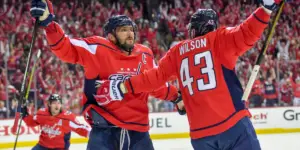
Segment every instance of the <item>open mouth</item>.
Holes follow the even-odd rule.
[[[133,39],[128,39],[127,42],[128,44],[132,44],[134,42]]]

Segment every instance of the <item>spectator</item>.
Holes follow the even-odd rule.
[[[281,56],[284,60],[288,60],[289,58],[289,48],[290,44],[289,40],[285,39],[281,39],[281,40],[277,42],[277,47],[279,50],[280,58]]]
[[[272,76],[268,76],[270,77],[267,77],[267,79],[264,84],[264,97],[266,101],[266,107],[273,107],[278,105],[278,97],[276,89],[276,86],[274,82],[274,78]]]
[[[18,101],[16,99],[12,99],[14,100],[11,100],[10,115],[10,117],[13,118],[15,117],[15,114],[17,110]]]
[[[270,63],[266,63],[268,64],[266,66],[270,68],[266,70],[264,76],[265,81],[264,82],[264,97],[266,101],[265,106],[270,107],[278,106],[278,101],[279,103],[277,88],[275,80],[276,79],[276,75],[275,70],[272,66],[274,66]],[[270,58],[269,60],[271,60]]]
[[[295,84],[293,89],[295,90],[293,90],[294,94],[293,105],[296,106],[300,106],[300,78],[299,76],[296,80],[296,84]]]
[[[292,105],[292,102],[293,90],[291,78],[287,78],[285,84],[284,82],[280,90],[281,96],[281,102],[282,102],[284,106],[288,106]]]
[[[170,112],[174,111],[174,104],[172,102],[164,101],[163,104],[164,104],[163,108],[164,106],[164,111],[166,112]]]
[[[260,80],[259,77],[259,75],[258,75],[256,80],[255,81],[253,86],[252,89],[250,96],[249,95],[250,108],[257,107],[261,107],[263,102],[263,85]]]
[[[4,101],[0,101],[0,119],[8,118],[6,117],[7,113],[7,107],[6,109]]]

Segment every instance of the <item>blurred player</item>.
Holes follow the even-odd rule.
[[[180,86],[190,126],[190,135],[192,139],[192,144],[195,150],[259,150],[261,148],[252,124],[249,118],[250,114],[242,100],[243,90],[234,70],[235,64],[238,58],[255,44],[268,24],[272,10],[276,9],[277,5],[273,0],[262,0],[263,6],[259,8],[246,20],[241,24],[235,27],[226,28],[226,27],[217,28],[218,20],[216,12],[211,9],[199,9],[192,15],[189,26],[189,33],[190,39],[181,42],[169,50],[167,54],[160,60],[158,68],[148,70],[139,75],[132,77],[125,81],[117,80],[110,80],[103,83],[101,87],[109,89],[110,93],[118,93],[108,95],[112,100],[123,99],[115,95],[122,95],[125,93],[137,93],[150,91],[160,86],[169,79],[170,76],[177,76],[180,80]],[[117,87],[110,85],[118,85]]]
[[[82,136],[88,137],[89,133],[91,129],[87,126],[79,123],[76,120],[76,116],[70,112],[62,109],[62,100],[60,96],[56,94],[51,94],[48,103],[48,108],[43,108],[39,109],[37,113],[33,116],[28,114],[26,106],[22,110],[24,115],[23,119],[26,124],[31,127],[40,126],[41,130],[41,134],[40,135],[38,144],[31,150],[47,150],[51,149],[56,150],[69,150],[70,144],[71,130]]]
[[[108,19],[103,28],[104,32],[105,38],[97,36],[79,39],[73,39],[68,37],[57,23],[53,21],[54,16],[51,1],[33,0],[31,8],[31,14],[34,18],[39,17],[40,22],[40,26],[44,27],[48,43],[53,53],[63,61],[75,64],[76,63],[82,65],[85,71],[85,80],[83,100],[84,108],[84,115],[86,119],[92,126],[92,130],[89,139],[87,149],[92,150],[114,150],[119,149],[142,150],[154,150],[153,145],[148,132],[149,128],[148,109],[147,105],[148,95],[150,94],[157,98],[165,100],[177,100],[178,94],[176,87],[172,86],[164,85],[156,88],[157,90],[147,93],[143,93],[131,95],[127,95],[123,101],[111,101],[104,96],[98,95],[96,93],[102,93],[108,90],[101,88],[97,88],[102,83],[98,80],[105,79],[114,79],[123,80],[151,68],[155,67],[152,51],[148,48],[139,44],[135,44],[137,31],[135,23],[129,17],[122,15],[114,16]]]

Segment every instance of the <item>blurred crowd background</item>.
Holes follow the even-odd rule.
[[[192,14],[199,8],[211,8],[218,12],[219,18],[219,26],[236,26],[244,20],[259,6],[255,0],[62,0],[52,0],[55,14],[55,21],[61,25],[67,35],[71,37],[85,37],[96,35],[102,36],[103,32],[102,27],[106,19],[115,14],[125,14],[132,18],[136,23],[138,27],[138,31],[137,42],[146,45],[152,49],[157,61],[167,52],[169,48],[175,45],[181,40],[187,39],[187,25]],[[286,5],[278,23],[275,34],[270,44],[259,74],[251,92],[249,107],[269,107],[292,106],[300,106],[300,6],[299,8],[300,0],[293,0],[293,2]],[[0,119],[10,118],[14,117],[20,89],[26,65],[26,54],[29,50],[29,46],[32,36],[32,32],[34,21],[30,16],[30,0],[0,0]],[[44,106],[48,98],[51,93],[57,93],[61,94],[63,98],[64,108],[69,109],[76,114],[80,114],[81,109],[79,104],[82,95],[84,78],[84,72],[81,66],[64,63],[55,57],[50,51],[44,33],[40,28],[34,48],[33,61],[39,48],[43,52],[37,68],[30,91],[29,100],[29,105],[32,111]],[[236,71],[244,89],[253,67],[255,61],[266,37],[266,32],[256,45],[241,57],[239,59],[236,65]],[[172,103],[163,101],[149,97],[149,112],[163,112],[174,111],[174,107]]]

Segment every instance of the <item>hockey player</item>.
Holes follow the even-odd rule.
[[[225,27],[217,28],[218,20],[216,12],[211,9],[198,9],[191,17],[188,30],[190,39],[183,41],[171,48],[168,52],[159,62],[158,67],[146,71],[139,75],[130,78],[125,81],[117,80],[113,80],[105,81],[101,87],[109,89],[109,93],[118,93],[106,95],[108,99],[117,100],[122,100],[122,97],[116,97],[116,95],[122,95],[126,93],[134,93],[147,92],[160,86],[172,76],[177,76],[180,80],[180,86],[190,126],[190,132],[192,146],[196,150],[260,150],[261,148],[252,124],[249,118],[250,114],[242,100],[243,90],[234,70],[235,64],[238,58],[255,44],[268,24],[272,10],[276,9],[277,4],[272,0],[262,0],[263,5],[259,8],[241,24],[235,27]]]
[[[31,150],[47,150],[51,149],[56,150],[68,150],[70,145],[71,130],[82,136],[88,137],[91,129],[87,126],[79,123],[76,120],[76,116],[70,112],[62,109],[62,101],[61,97],[57,94],[51,94],[48,103],[48,108],[43,108],[39,109],[37,113],[33,116],[28,114],[26,106],[22,108],[23,114],[24,115],[23,119],[26,124],[31,127],[40,126],[41,132],[38,144]]]
[[[142,93],[125,96],[124,101],[111,101],[104,96],[99,95],[96,93],[103,93],[107,89],[98,88],[100,79],[114,79],[123,80],[151,68],[155,67],[152,51],[148,48],[139,44],[135,44],[136,36],[136,25],[129,17],[122,15],[114,16],[108,19],[103,28],[104,32],[105,38],[97,36],[79,39],[73,39],[68,37],[57,23],[53,21],[54,16],[51,1],[33,0],[31,8],[31,15],[40,20],[40,26],[44,27],[48,43],[53,53],[62,60],[66,62],[79,64],[83,66],[85,70],[85,80],[83,100],[84,109],[83,113],[87,121],[92,125],[92,129],[89,138],[87,149],[92,150],[114,150],[119,149],[142,150],[154,150],[153,145],[148,132],[149,128],[148,110],[147,103],[149,93],[156,98],[167,100],[177,100],[178,94],[177,90],[175,86],[163,85],[148,93]]]

